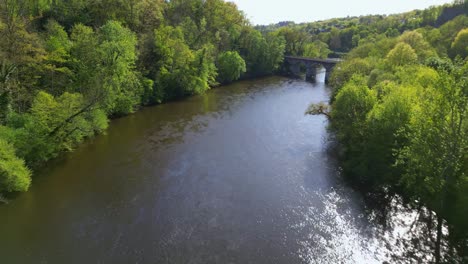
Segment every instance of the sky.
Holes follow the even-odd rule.
[[[433,5],[438,5],[452,2],[452,0],[356,0],[263,0],[228,0],[236,3],[241,11],[242,9],[254,25],[265,25],[282,21],[293,21],[297,23],[306,22],[310,22],[332,18],[373,14],[391,14],[409,11],[416,9],[423,9]]]

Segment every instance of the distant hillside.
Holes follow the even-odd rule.
[[[358,46],[360,40],[379,35],[384,34],[389,37],[394,37],[399,35],[408,30],[415,30],[420,28],[431,27],[438,28],[447,22],[453,20],[459,16],[466,16],[468,13],[468,1],[464,0],[457,0],[452,3],[439,6],[433,6],[423,10],[415,10],[408,12],[398,14],[386,15],[368,15],[356,17],[336,18],[320,21],[299,24],[289,21],[285,21],[274,24],[257,26],[256,29],[264,33],[277,32],[285,37],[287,42],[294,46],[290,50],[286,49],[286,53],[292,55],[299,55],[304,52],[304,48],[305,43],[315,42],[319,41],[327,45],[329,49],[335,53],[339,53],[348,52],[352,49]]]

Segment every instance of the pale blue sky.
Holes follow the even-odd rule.
[[[438,5],[453,2],[449,0],[370,0],[278,0],[228,0],[236,3],[240,9],[244,11],[253,24],[265,24],[276,23],[282,21],[309,22],[331,18],[372,14],[388,14],[399,13],[416,9],[423,9],[432,5]]]

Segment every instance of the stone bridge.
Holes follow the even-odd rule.
[[[295,76],[301,76],[301,68],[305,68],[306,78],[307,81],[316,82],[317,68],[324,67],[326,71],[325,76],[325,82],[328,83],[329,77],[331,72],[336,64],[343,60],[341,59],[322,59],[301,57],[285,56],[284,62],[290,73]]]

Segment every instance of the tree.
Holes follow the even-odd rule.
[[[327,58],[328,56],[331,52],[328,48],[328,45],[321,41],[317,40],[313,42],[306,44],[304,50],[303,56],[305,57],[316,58]]]
[[[443,218],[451,215],[459,199],[457,195],[466,191],[459,188],[466,186],[467,165],[466,152],[468,145],[468,128],[466,120],[468,109],[467,79],[461,76],[467,75],[468,63],[464,68],[451,75],[446,73],[442,74],[437,86],[425,88],[426,95],[412,116],[409,127],[406,131],[409,142],[399,153],[398,165],[404,168],[404,172],[402,180],[408,193],[416,200],[421,201],[437,213],[436,239],[434,256],[437,264],[442,261],[441,248]]]
[[[285,55],[299,56],[303,54],[304,50],[304,45],[309,41],[310,37],[307,33],[300,30],[288,27],[283,27],[278,30],[278,31],[274,33],[278,36],[279,36],[283,37],[286,42],[285,49]]]
[[[410,32],[405,32],[401,37],[400,35],[399,41],[403,42],[411,46],[417,55],[420,60],[420,62],[424,62],[427,58],[437,55],[435,51],[431,46],[424,38],[422,34],[416,31],[408,31]]]
[[[247,69],[251,76],[257,76],[270,74],[277,70],[284,58],[285,44],[284,38],[273,33],[270,33],[264,36],[258,31],[250,31],[244,32],[241,43],[241,54],[246,61]]]
[[[56,98],[49,94],[41,91],[37,95],[34,100],[30,112],[25,117],[24,128],[19,131],[16,137],[15,145],[18,151],[18,156],[25,158],[29,165],[34,167],[41,163],[57,156],[60,152],[71,150],[84,139],[102,131],[107,127],[107,118],[104,112],[91,103],[86,102],[81,94],[73,93],[65,93]]]
[[[43,70],[43,76],[41,79],[41,84],[46,90],[55,95],[60,95],[64,90],[67,87],[71,84],[70,80],[74,79],[73,72],[69,69],[70,53],[72,43],[63,27],[54,20],[49,20],[46,25],[45,48],[47,54],[45,58]]]
[[[366,149],[368,136],[366,122],[367,116],[377,102],[377,97],[376,93],[367,87],[365,78],[355,75],[338,93],[335,100],[332,105],[332,110],[330,115],[332,120],[331,129],[335,131],[340,143],[343,148],[343,157],[342,155],[343,166],[347,174],[351,177],[361,181],[360,176],[366,175],[367,165],[366,161],[363,157],[364,150]]]
[[[349,59],[339,63],[336,68],[331,75],[330,84],[337,90],[344,86],[348,81],[350,81],[353,75],[369,75],[375,66],[373,60],[367,59],[356,58],[354,59]]]
[[[24,161],[20,159],[15,155],[15,151],[14,147],[3,139],[0,139],[0,193],[8,192],[27,191],[31,183],[31,172],[26,166]]]
[[[468,27],[468,16],[465,15],[461,15],[449,21],[444,24],[439,28],[440,36],[437,41],[438,46],[440,46],[442,56],[446,56],[450,54],[451,45],[459,32],[464,29]]]
[[[452,58],[456,58],[454,57],[459,56],[463,59],[467,57],[468,55],[468,28],[460,31],[457,35],[451,46],[451,54]]]
[[[203,9],[203,15],[206,21],[206,33],[209,37],[209,42],[215,44],[216,48],[221,52],[235,49],[241,34],[242,28],[248,26],[248,21],[243,12],[238,9],[235,3],[221,0],[206,0]]]
[[[183,31],[180,27],[162,26],[155,31],[155,50],[159,60],[157,67],[155,79],[157,80],[156,100],[166,100],[184,96],[203,93],[209,88],[209,84],[214,82],[216,74],[212,53],[212,46],[205,46],[196,51],[192,51],[184,41]]]
[[[245,62],[241,56],[237,52],[233,51],[229,51],[221,54],[218,58],[217,64],[218,72],[218,78],[219,82],[223,83],[230,82],[234,81],[240,78],[241,74],[246,73],[246,66]]]
[[[341,50],[342,46],[340,35],[340,31],[337,28],[333,27],[330,32],[330,40],[329,45],[330,49],[336,51]]]
[[[81,93],[90,100],[99,101],[101,100],[101,95],[99,87],[101,81],[98,76],[99,72],[99,55],[97,47],[98,45],[98,36],[91,27],[84,26],[83,24],[77,24],[71,29],[71,33],[70,37],[72,41],[72,46],[70,52],[72,58],[70,67],[74,73],[75,77],[72,84],[72,91]]]
[[[395,48],[390,51],[386,57],[386,61],[388,62],[390,66],[402,66],[406,65],[415,64],[416,63],[418,58],[416,53],[413,48],[409,45],[405,43],[398,43],[395,47]]]
[[[43,60],[45,52],[41,45],[38,35],[27,30],[31,15],[35,15],[43,11],[38,7],[45,1],[36,1],[37,6],[34,9],[32,4],[24,1],[10,0],[0,1],[0,40],[0,67],[2,71],[0,79],[0,94],[6,101],[7,108],[13,110],[20,112],[25,112],[32,99],[30,91],[34,90],[37,83],[37,73]]]
[[[361,178],[365,180],[366,184],[376,188],[387,186],[395,190],[398,188],[401,173],[400,169],[394,166],[397,158],[395,151],[400,149],[406,145],[407,140],[406,135],[398,133],[409,124],[413,108],[419,100],[418,95],[423,89],[415,86],[399,85],[389,82],[382,85],[377,92],[383,95],[379,101],[368,114],[365,127],[368,128],[367,134],[367,145],[363,151],[362,156],[367,164],[365,174],[361,174]]]
[[[137,58],[136,51],[137,40],[135,34],[130,30],[122,26],[119,22],[113,21],[108,21],[100,30],[98,35],[99,43],[98,49],[99,67],[99,77],[103,84],[102,90],[104,99],[104,106],[107,112],[111,115],[124,115],[133,112],[135,108],[140,102],[140,98],[142,91],[142,87],[137,76],[135,69],[135,63]]]

